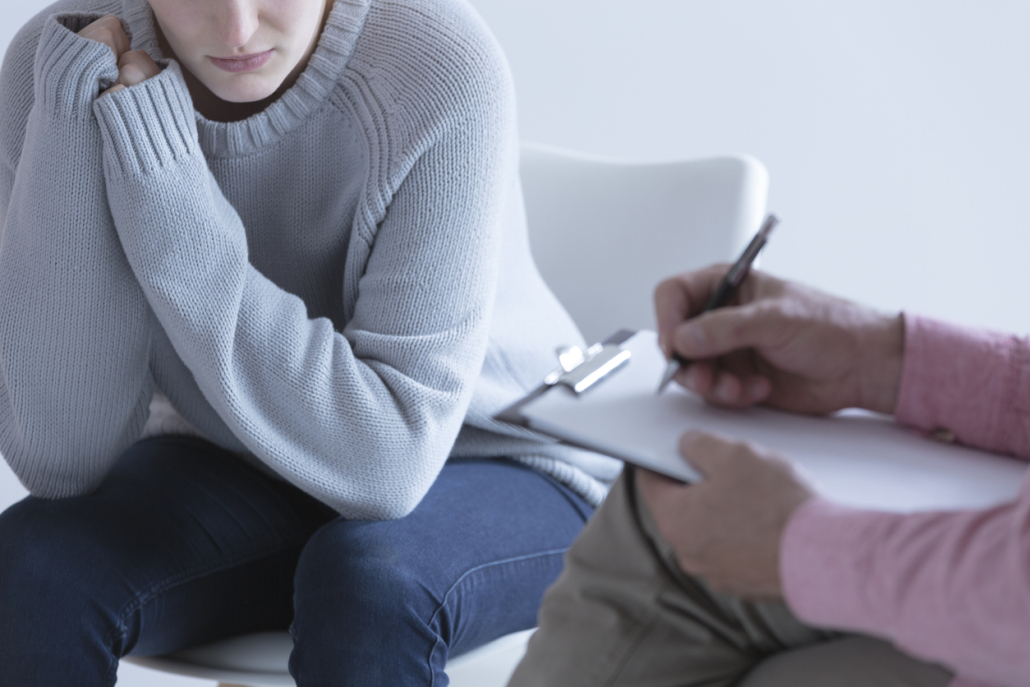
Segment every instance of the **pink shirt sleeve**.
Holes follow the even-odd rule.
[[[788,523],[781,547],[781,567],[785,599],[797,616],[810,624],[867,633],[887,638],[909,654],[945,665],[959,675],[952,687],[1026,687],[1030,669],[1030,481],[1025,481],[1016,502],[986,510],[925,513],[902,515],[842,507],[817,497],[799,508]],[[969,330],[907,315],[905,358],[896,416],[898,420],[925,430],[946,429],[964,443],[1024,457],[1030,456],[1030,347],[1026,340],[988,332]]]

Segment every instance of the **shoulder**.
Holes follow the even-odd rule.
[[[496,40],[483,21],[464,0],[372,0],[357,46],[347,69],[361,75],[385,108],[418,120],[460,117],[464,120],[514,109],[514,91],[507,62]]]

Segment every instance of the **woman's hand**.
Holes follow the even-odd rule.
[[[118,61],[119,77],[115,84],[101,94],[113,93],[123,88],[135,85],[160,73],[160,68],[148,54],[142,50],[126,51]]]
[[[884,315],[844,300],[752,270],[731,306],[701,314],[701,310],[725,273],[728,266],[715,266],[667,279],[658,286],[655,294],[660,343],[667,356],[675,352],[694,363],[679,370],[676,380],[713,404],[730,407],[746,407],[760,403],[795,412],[823,414],[851,406],[891,414],[894,410],[902,366],[903,324],[900,315]]]
[[[143,50],[129,50],[130,42],[118,18],[113,15],[106,15],[83,28],[77,35],[106,44],[112,51],[119,67],[119,77],[115,84],[103,92],[102,96],[139,83],[158,74],[161,70],[151,57]]]
[[[78,32],[79,36],[103,43],[111,49],[117,62],[129,49],[130,42],[118,18],[113,15],[106,15],[88,25]]]
[[[643,469],[636,470],[636,486],[662,536],[673,547],[681,570],[705,580],[713,590],[749,599],[773,599],[782,597],[779,558],[780,544],[786,524],[795,510],[815,494],[797,475],[790,465],[776,455],[749,444],[729,441],[716,436],[693,431],[682,436],[680,452],[705,478],[700,483],[685,485]]]

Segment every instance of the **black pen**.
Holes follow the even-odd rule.
[[[748,274],[753,262],[766,243],[770,234],[779,221],[775,215],[769,214],[757,233],[738,259],[730,268],[701,312],[705,312],[725,306],[735,293]],[[667,366],[657,391],[660,394],[672,379],[681,367],[688,365],[691,362],[674,353]]]

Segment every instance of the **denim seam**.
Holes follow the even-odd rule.
[[[556,549],[504,559],[482,564],[469,569],[458,578],[447,591],[437,608],[427,622],[427,626],[431,627],[437,617],[446,605],[453,591],[471,575],[485,569],[501,565],[557,555],[564,555],[569,548],[565,548]],[[436,675],[431,663],[432,656],[441,642],[440,635],[436,632],[436,639],[430,651],[426,661],[430,668],[431,687],[436,685]]]
[[[241,564],[251,562],[304,543],[302,541],[283,546],[270,547],[257,553],[237,556],[212,567],[201,565],[196,566],[164,580],[152,586],[147,590],[139,594],[122,609],[118,615],[119,630],[111,638],[111,646],[116,641],[123,640],[127,632],[126,618],[132,613],[141,608],[159,594],[177,586],[193,580],[205,575],[221,571]],[[117,671],[118,660],[113,666]]]

